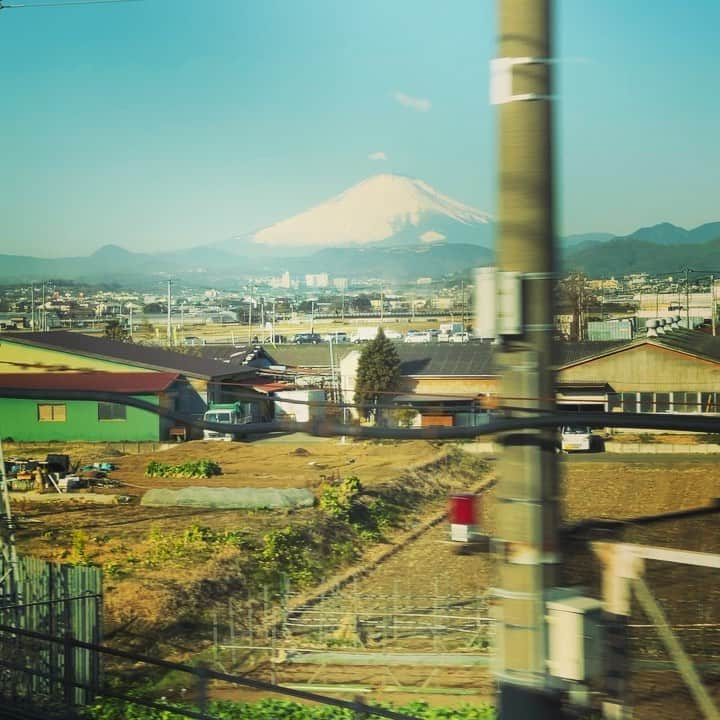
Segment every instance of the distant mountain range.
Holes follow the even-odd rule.
[[[494,226],[491,215],[441,194],[423,181],[396,175],[382,174],[367,179],[322,204],[256,232],[240,234],[226,240],[190,249],[150,254],[130,252],[115,245],[105,245],[88,257],[42,258],[0,254],[0,283],[46,279],[133,282],[160,277],[176,277],[197,285],[261,276],[278,275],[287,270],[295,276],[321,272],[353,278],[372,277],[401,281],[423,276],[437,277],[492,263]],[[581,270],[595,277],[640,272],[671,274],[686,266],[713,268],[720,258],[720,221],[688,230],[665,222],[621,237],[602,232],[571,235],[559,239],[560,261],[563,270]]]

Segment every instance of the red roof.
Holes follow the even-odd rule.
[[[144,394],[160,392],[166,390],[178,377],[178,373],[152,372],[141,373],[137,372],[70,372],[36,373],[20,373],[0,374],[0,389],[55,390],[81,390],[115,392],[127,394]]]
[[[296,387],[294,384],[290,384],[283,382],[274,381],[270,382],[261,382],[247,383],[247,386],[258,392],[269,394],[278,390],[292,390]]]

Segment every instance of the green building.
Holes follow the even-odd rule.
[[[0,438],[11,437],[17,441],[85,441],[89,442],[156,441],[169,439],[171,429],[182,424],[149,411],[127,405],[79,399],[80,393],[118,393],[176,412],[193,419],[201,419],[209,404],[235,400],[239,392],[253,394],[254,369],[181,353],[154,346],[145,346],[65,331],[0,333]],[[202,430],[185,425],[186,437],[202,437]]]

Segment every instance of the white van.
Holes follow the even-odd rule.
[[[561,427],[561,449],[564,452],[577,451],[590,451],[592,447],[592,431],[590,427],[586,426],[576,426],[565,426]]]

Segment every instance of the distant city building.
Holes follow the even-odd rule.
[[[613,277],[609,278],[596,280],[589,280],[587,283],[588,288],[595,290],[606,291],[615,290],[619,290],[621,284]]]
[[[319,273],[315,274],[305,274],[305,281],[306,287],[311,288],[325,288],[329,286],[329,277],[327,273]]]
[[[333,284],[334,288],[341,291],[346,290],[349,286],[349,280],[346,278],[333,278]]]
[[[432,284],[432,278],[430,277],[420,277],[416,280],[417,285],[427,285]]]
[[[431,299],[431,306],[433,310],[448,310],[452,309],[454,303],[452,298],[444,297],[435,297]]]
[[[278,277],[274,277],[270,279],[270,286],[273,288],[277,288],[290,289],[292,284],[291,285],[291,280],[290,273],[287,271]]]

